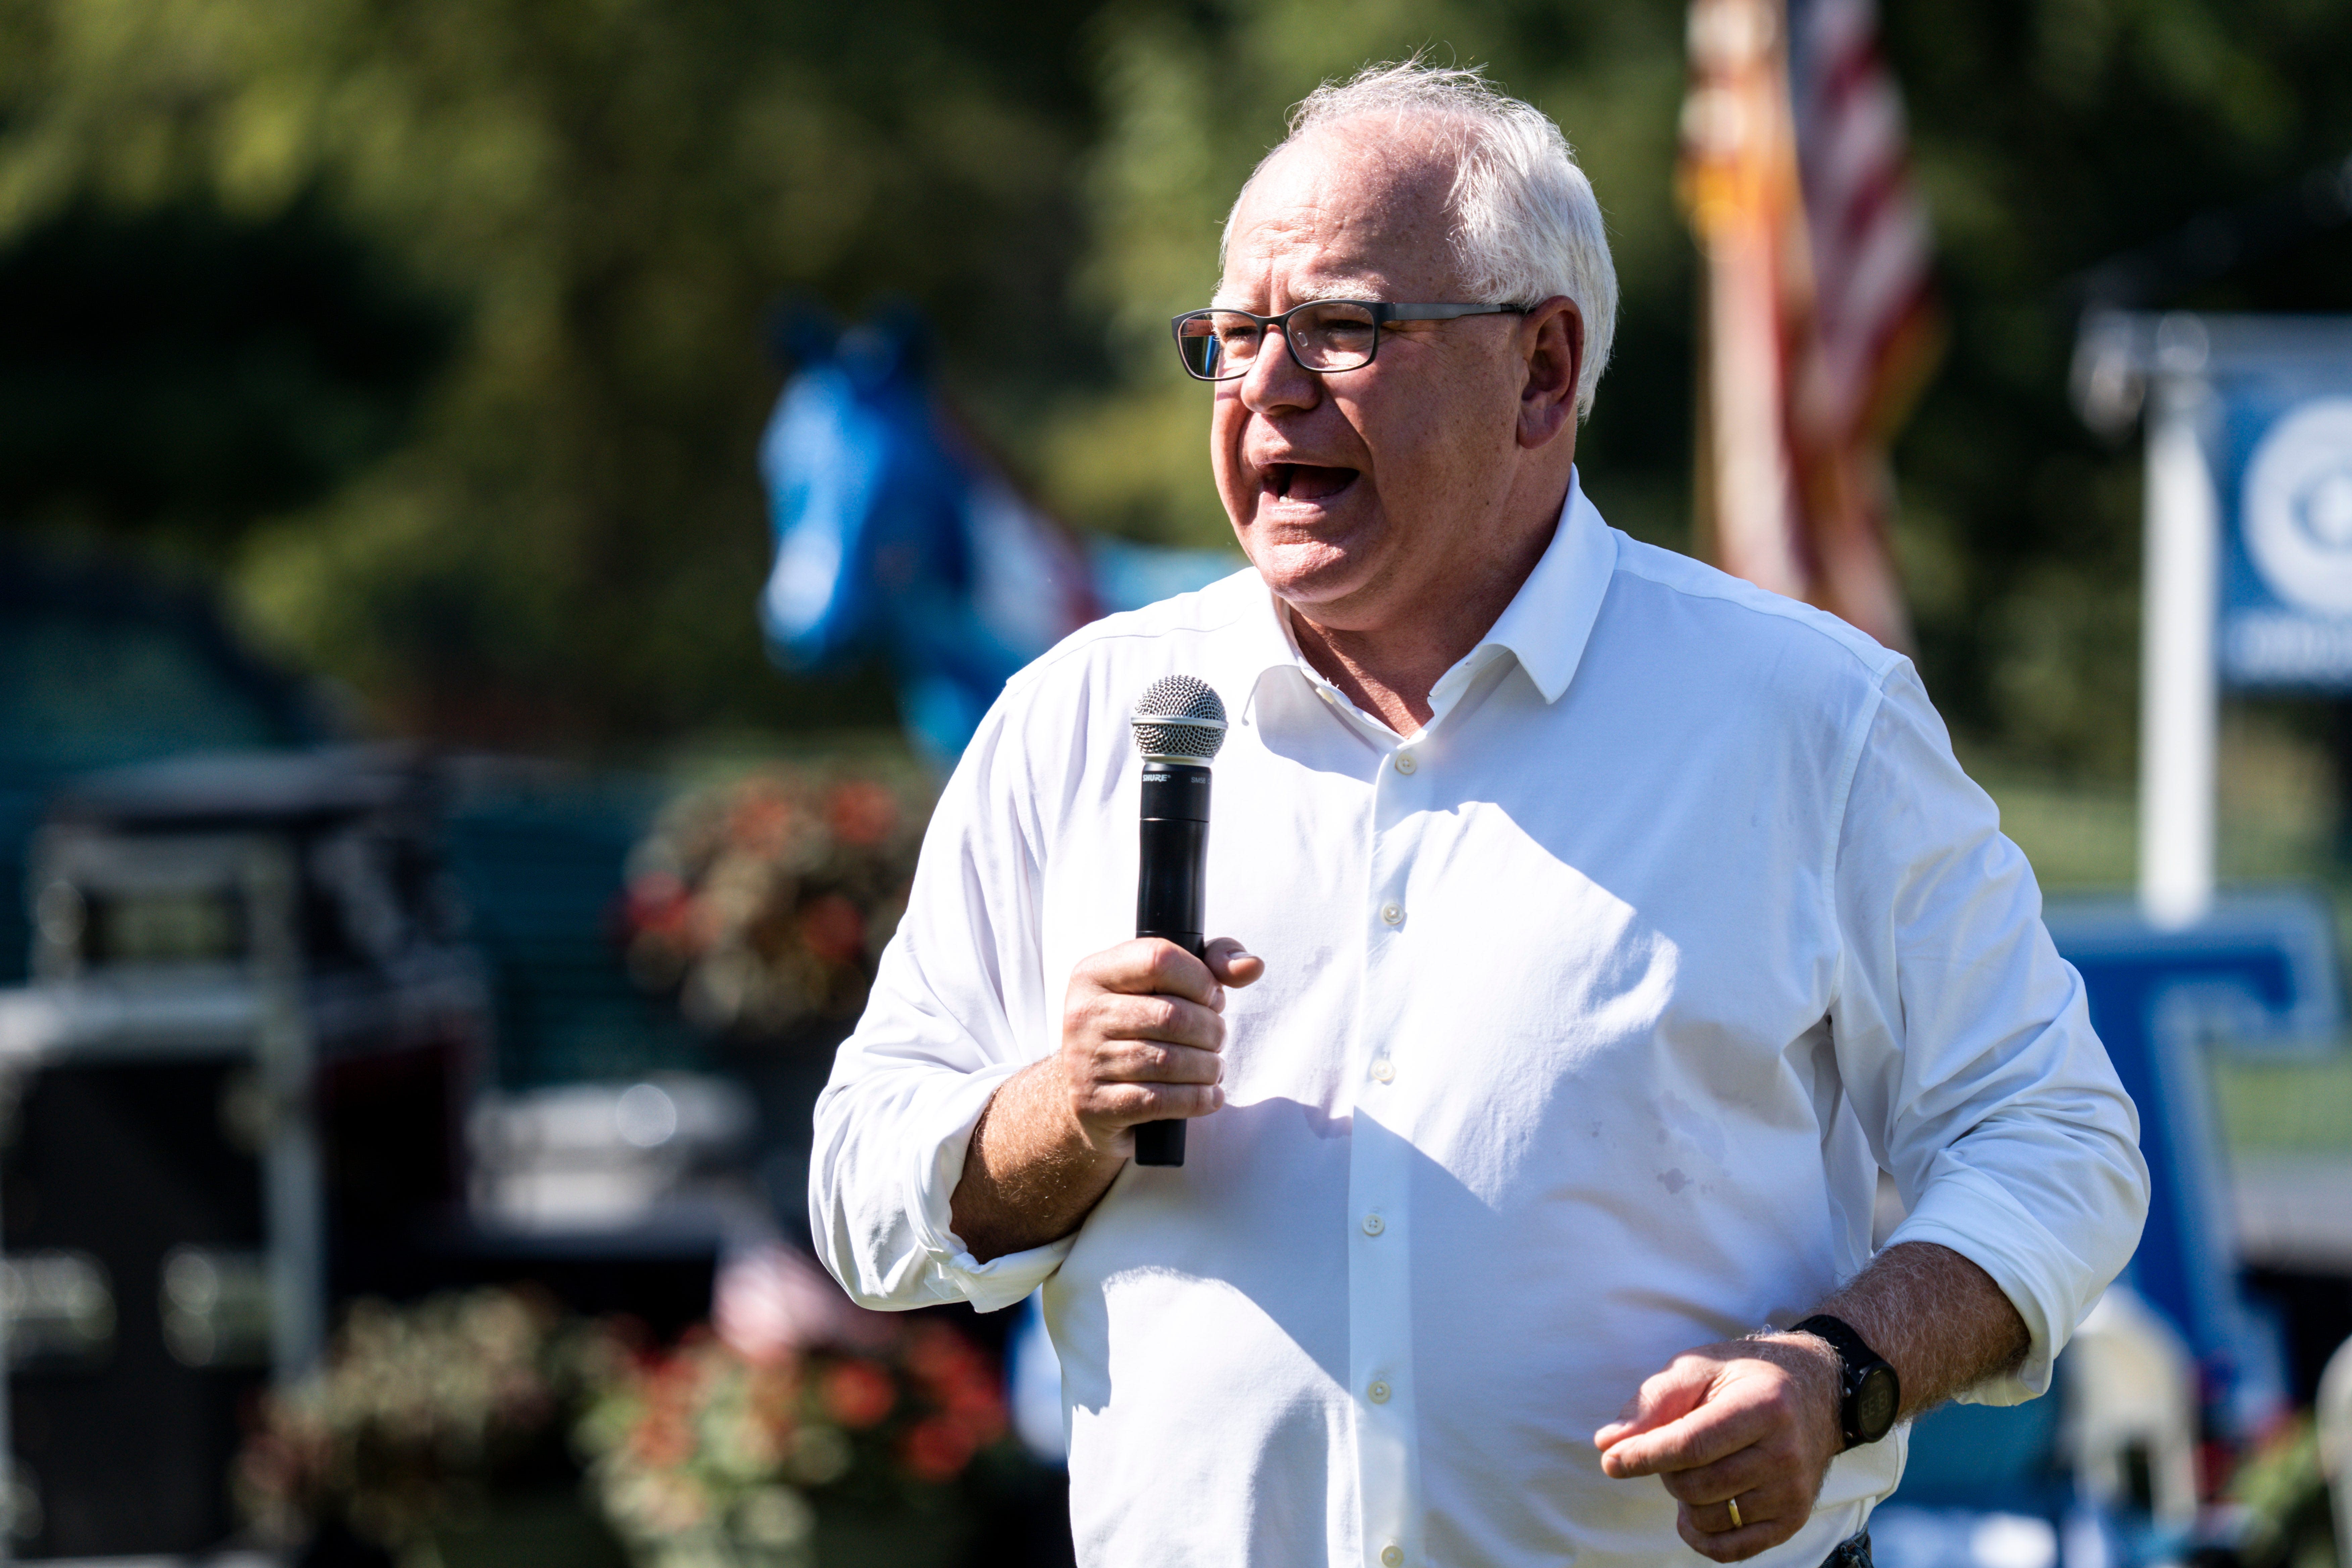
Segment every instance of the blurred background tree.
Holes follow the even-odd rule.
[[[384,727],[504,744],[611,751],[719,726],[802,727],[887,720],[880,681],[785,682],[764,668],[751,615],[766,547],[751,454],[776,380],[761,345],[764,312],[792,291],[856,311],[879,296],[910,297],[937,322],[950,395],[1041,495],[1079,526],[1178,543],[1223,534],[1202,451],[1206,404],[1164,348],[1165,317],[1206,297],[1224,204],[1315,80],[1417,47],[1477,63],[1557,117],[1595,176],[1626,283],[1617,353],[1581,454],[1591,490],[1618,525],[1670,545],[1687,540],[1693,263],[1668,192],[1682,81],[1682,0],[1066,0],[985,9],[938,0],[740,5],[711,0],[0,0],[0,271],[43,324],[0,345],[5,526],[53,542],[110,538],[220,575],[275,645],[354,688]],[[1902,549],[1931,687],[1979,752],[2086,775],[2128,772],[2137,658],[2137,457],[2085,433],[2064,401],[2075,274],[2106,256],[2352,152],[2352,29],[2336,0],[1883,0],[1938,236],[1953,347],[1898,452]],[[2352,309],[2352,238],[2338,233],[2179,302],[2260,309]]]
[[[217,567],[275,642],[352,685],[387,726],[499,744],[617,745],[719,722],[873,720],[888,712],[879,683],[781,688],[764,668],[750,612],[765,554],[751,450],[773,388],[760,323],[780,291],[810,289],[849,305],[898,290],[930,308],[958,364],[984,366],[985,405],[1007,416],[1091,357],[1063,310],[1076,159],[1090,138],[1091,98],[1071,42],[1084,10],[1049,2],[992,16],[942,0],[863,5],[457,0],[18,0],[0,9],[0,226],[20,275],[100,231],[119,237],[118,296],[86,312],[110,323],[82,359],[86,380],[131,392],[73,405],[72,471],[10,491],[10,523],[50,534],[131,536]],[[294,352],[222,355],[183,328],[187,353],[148,353],[138,326],[158,295],[185,303],[210,256],[215,293],[253,298],[196,310]],[[397,343],[364,364],[332,353],[308,301],[318,296]],[[314,251],[310,268],[260,289],[257,266],[273,246]],[[41,397],[51,362],[11,343],[7,384]]]

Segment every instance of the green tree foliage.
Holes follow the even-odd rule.
[[[1318,79],[1420,48],[1479,63],[1551,113],[1599,188],[1625,284],[1616,356],[1580,457],[1603,510],[1633,532],[1686,539],[1694,268],[1671,203],[1683,0],[0,0],[0,267],[102,232],[175,273],[267,273],[299,251],[307,284],[247,284],[248,315],[191,300],[175,363],[215,365],[211,408],[154,396],[113,409],[121,449],[182,453],[96,480],[102,456],[20,465],[0,497],[16,521],[158,532],[208,548],[287,647],[362,690],[391,721],[508,743],[615,742],[722,722],[813,722],[877,714],[873,684],[790,687],[764,669],[751,617],[766,543],[751,462],[773,384],[762,314],[776,297],[813,291],[845,309],[910,296],[939,322],[949,384],[966,415],[1072,521],[1139,538],[1202,543],[1223,535],[1206,474],[1204,395],[1179,375],[1164,321],[1213,285],[1217,230],[1234,189]],[[2352,37],[2345,0],[1881,0],[1936,218],[1953,348],[1899,449],[1901,544],[1931,684],[1956,720],[2039,758],[2119,769],[2129,753],[2137,569],[2136,454],[2084,432],[2065,401],[2072,277],[2115,251],[2352,153]],[[2340,236],[2243,268],[2176,302],[2263,309],[2352,310],[2352,255]],[[30,409],[49,374],[0,346],[0,406]],[[280,350],[214,353],[204,324],[268,319]],[[358,326],[342,349],[297,304],[305,288]]]
[[[21,304],[0,359],[0,512],[18,520],[133,527],[199,548],[234,536],[253,514],[314,502],[406,437],[416,398],[445,354],[449,323],[436,304],[386,275],[380,252],[352,238],[306,202],[258,222],[235,222],[209,206],[113,213],[84,205],[55,216],[0,256],[0,296]]]
[[[1013,367],[986,380],[992,399],[1013,407],[1082,353],[1058,311],[1074,159],[1087,139],[1089,99],[1067,41],[1080,11],[1047,1],[985,18],[950,0],[883,0],[865,6],[672,0],[5,0],[0,20],[0,238],[32,244],[69,212],[216,211],[226,225],[262,228],[315,201],[421,289],[457,303],[462,332],[401,447],[310,509],[271,517],[242,536],[227,563],[247,602],[279,639],[356,685],[393,721],[480,740],[598,742],[783,713],[751,622],[765,549],[751,455],[774,381],[759,342],[761,314],[780,290],[810,289],[853,307],[877,290],[901,290],[931,307],[959,363]],[[870,688],[802,693],[803,718],[870,712]],[[87,520],[121,528],[147,521],[130,507]]]

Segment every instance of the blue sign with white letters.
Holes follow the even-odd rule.
[[[2217,405],[2204,440],[2223,521],[2217,652],[2221,679],[2232,687],[2352,689],[2352,366],[2305,365],[2216,377]]]

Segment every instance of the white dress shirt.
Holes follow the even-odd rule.
[[[1284,613],[1254,572],[1082,630],[1009,683],[944,791],[903,921],[818,1109],[811,1215],[827,1265],[869,1307],[1015,1303],[1039,1286],[1063,1370],[1077,1556],[1090,1566],[1695,1564],[1659,1480],[1604,1479],[1591,1435],[1678,1351],[1799,1320],[1868,1261],[1876,1172],[1892,1172],[1911,1213],[1894,1238],[1943,1244],[1986,1268],[2032,1331],[2025,1365],[1979,1397],[2013,1403],[2046,1387],[2053,1354],[2137,1244],[2146,1195],[2136,1116],[2087,1021],[2082,983],[2044,933],[2036,883],[1987,796],[1963,774],[1910,664],[1832,618],[1612,531],[1574,488],[1547,553],[1484,641],[1437,683],[1430,723],[1404,740],[1356,708],[1299,657]],[[1125,714],[1148,683],[1174,672],[1208,679],[1233,719],[1214,771],[1206,921],[1265,959],[1265,978],[1228,995],[1224,1109],[1192,1122],[1182,1168],[1127,1168],[1073,1237],[982,1265],[952,1232],[950,1204],[974,1122],[998,1084],[1054,1049],[1073,964],[1133,935],[1139,779]],[[1906,1446],[1905,1431],[1836,1459],[1811,1522],[1759,1563],[1813,1568],[1896,1483]]]

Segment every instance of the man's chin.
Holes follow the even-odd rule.
[[[1265,542],[1248,552],[1261,577],[1275,595],[1320,624],[1328,624],[1326,611],[1336,616],[1374,574],[1367,552],[1350,549],[1347,542],[1296,538]]]

